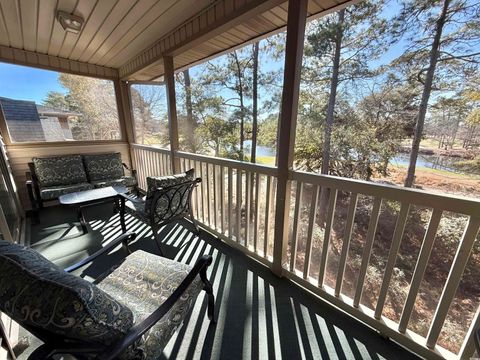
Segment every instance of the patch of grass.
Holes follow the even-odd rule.
[[[467,179],[480,179],[480,176],[469,174],[460,173],[452,172],[447,170],[439,169],[435,169],[424,167],[417,167],[416,172],[416,174],[425,173],[433,174],[443,176],[450,178]],[[396,165],[390,164],[389,167],[405,170],[407,167],[407,165]]]
[[[261,164],[274,166],[275,164],[275,156],[257,156],[256,161],[257,159],[257,163]]]

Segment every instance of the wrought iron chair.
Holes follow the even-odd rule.
[[[147,178],[148,189],[147,194],[145,199],[135,198],[126,194],[122,194],[121,210],[120,213],[123,218],[126,212],[143,221],[151,226],[155,241],[161,254],[163,254],[159,237],[159,231],[161,227],[171,222],[187,217],[192,223],[197,234],[200,232],[194,218],[191,205],[191,198],[194,188],[201,182],[201,178],[193,179],[193,170],[180,175],[154,178]],[[168,184],[168,186],[161,186],[164,184]]]
[[[0,239],[0,310],[9,316],[44,343],[29,355],[29,360],[52,359],[54,355],[71,355],[78,359],[126,360],[155,359],[160,357],[164,347],[190,310],[196,297],[202,289],[206,291],[208,300],[208,317],[214,323],[214,297],[211,284],[207,278],[206,270],[213,260],[209,255],[202,256],[193,267],[138,250],[131,254],[127,245],[136,237],[132,232],[122,235],[97,252],[80,262],[63,270],[33,250]],[[90,263],[103,254],[110,252],[121,244],[129,253],[123,263],[95,285],[70,273]]]

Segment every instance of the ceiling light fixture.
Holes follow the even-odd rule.
[[[59,10],[58,9],[56,16],[57,19],[60,23],[65,31],[68,31],[77,34],[81,31],[84,21],[82,17]]]

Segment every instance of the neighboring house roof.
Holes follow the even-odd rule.
[[[42,105],[36,105],[37,109],[39,115],[44,116],[62,117],[75,116],[81,116],[81,114],[67,110],[62,109],[58,109]]]
[[[35,102],[32,101],[18,100],[0,97],[0,104],[3,110],[4,115],[7,121],[21,121],[40,122],[39,116]]]
[[[40,118],[38,114],[35,102],[32,101],[18,100],[0,97],[0,107],[2,110],[8,126],[8,131],[13,142],[34,141],[45,141],[45,136]]]
[[[20,100],[0,97],[0,109],[2,110],[8,126],[8,130],[12,140],[16,142],[31,141],[50,141],[70,139],[72,138],[71,132],[67,124],[63,129],[58,121],[65,121],[70,116],[80,116],[81,114],[61,109],[57,109],[50,107],[36,104],[32,101]],[[50,123],[43,123],[45,119],[51,118],[56,121],[57,125]]]

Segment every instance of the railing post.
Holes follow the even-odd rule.
[[[171,156],[172,170],[174,174],[180,171],[180,162],[176,154],[179,148],[178,123],[176,105],[174,70],[173,58],[170,56],[166,56],[163,58],[164,64],[164,75],[166,87],[167,96],[168,116],[169,132]]]
[[[286,247],[288,242],[291,187],[291,182],[289,178],[289,172],[293,166],[296,125],[303,51],[308,0],[290,0],[288,6],[287,32],[283,88],[280,120],[279,127],[279,137],[277,145],[278,167],[275,220],[273,263],[272,271],[278,276],[282,276],[282,265],[286,256]]]

